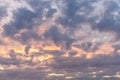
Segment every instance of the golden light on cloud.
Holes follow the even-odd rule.
[[[62,55],[64,57],[70,57],[69,52],[68,50],[67,52]]]
[[[38,57],[35,58],[42,62],[43,61],[48,60],[54,58],[54,56],[48,54],[42,55]]]
[[[44,45],[43,50],[54,51],[54,50],[61,51],[61,47],[53,45],[49,45],[51,46],[45,46]]]
[[[39,52],[40,50],[34,46],[31,46],[29,50],[29,53]]]
[[[77,47],[72,46],[72,49],[78,52],[77,53],[74,57],[84,57],[82,56],[87,55],[85,56],[88,60],[89,59],[93,57],[93,53],[91,52],[87,52],[80,48],[75,48]]]
[[[16,47],[13,47],[13,50],[17,53],[24,53],[24,46],[20,46]]]
[[[93,56],[93,54],[92,53],[88,53],[86,56],[87,59],[91,59]]]
[[[100,48],[94,52],[87,52],[82,49],[83,48],[78,48],[74,46],[71,46],[71,50],[65,51],[65,52],[62,56],[66,57],[70,57],[71,55],[68,53],[72,50],[78,52],[74,55],[71,57],[83,57],[85,54],[86,59],[90,59],[94,57],[96,55],[103,54],[107,54],[107,55],[113,52],[114,50],[114,49],[110,43],[108,42],[106,42],[98,47]],[[30,40],[31,44],[31,46],[29,50],[29,52],[30,54],[38,52],[36,53],[40,53],[42,51],[40,50],[45,51],[62,51],[61,46],[57,46],[51,41],[49,40],[47,41],[51,43],[49,45],[45,45],[43,46],[44,43],[41,41]],[[1,54],[4,55],[8,55],[6,54],[10,51],[8,50],[14,50],[16,54],[17,53],[25,54],[25,46],[27,45],[23,45],[18,42],[8,38],[3,38],[4,42],[8,44],[6,46],[0,45]],[[40,61],[42,61],[50,59],[54,57],[55,56],[51,55],[47,54],[48,55],[42,55],[37,58],[36,57],[36,61],[38,59]],[[118,51],[119,53],[119,50]]]
[[[107,43],[102,44],[99,48],[95,53],[96,54],[107,54],[105,55],[110,54],[114,51],[114,49],[111,44],[107,42]]]
[[[108,55],[113,53],[114,52],[114,48],[113,48],[111,43],[107,42],[106,42],[101,45],[99,47],[96,51],[92,52],[94,51],[86,51],[81,48],[78,48],[74,46],[71,46],[71,50],[72,50],[77,52],[78,53],[72,56],[74,57],[83,57],[83,55],[86,59],[90,59],[96,56],[97,55],[103,54]],[[70,53],[69,55],[70,50],[66,51],[66,53],[62,56],[66,57],[70,57]],[[119,50],[118,51],[119,53]]]
[[[65,76],[65,74],[59,74],[55,73],[51,73],[47,75],[50,77],[54,77],[52,76],[56,77]]]
[[[83,54],[85,54],[85,51],[79,48],[72,46],[72,50],[78,51],[77,52],[77,54],[73,57],[82,57]]]
[[[119,24],[120,17],[119,13],[120,6],[117,5],[119,0],[104,0],[47,0],[0,0],[0,69],[1,73],[0,80],[4,79],[9,80],[14,80],[12,79],[20,80],[18,79],[28,80],[35,79],[33,78],[44,80],[53,80],[58,79],[67,80],[82,79],[82,78],[86,79],[90,78],[91,79],[95,79],[102,78],[100,79],[109,78],[120,78],[120,73],[116,74],[114,73],[120,69],[120,63],[120,28]],[[8,75],[11,73],[12,75]]]

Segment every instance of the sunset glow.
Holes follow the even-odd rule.
[[[0,80],[84,80],[102,80],[106,79],[113,80],[119,80],[120,76],[120,0],[0,0],[0,72]]]

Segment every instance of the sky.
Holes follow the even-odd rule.
[[[81,77],[90,78],[105,78],[116,78],[120,77],[119,75],[120,67],[119,69],[120,63],[120,6],[120,0],[0,0],[0,68],[1,74],[0,72],[1,79],[8,80],[10,79],[17,80],[20,78],[24,80],[38,80],[38,78],[41,80],[69,80],[73,80]]]

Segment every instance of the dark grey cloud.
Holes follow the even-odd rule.
[[[52,39],[56,44],[59,43],[61,43],[59,42],[63,40],[63,37],[61,33],[57,27],[56,26],[52,26],[49,30],[46,31],[45,36],[46,37],[52,38]]]
[[[84,8],[83,11],[86,10],[92,10],[93,8],[91,5],[91,4],[96,2],[97,1],[84,0],[86,1],[73,0],[68,0],[70,1],[65,1],[66,5],[65,4],[66,7],[63,12],[67,17],[72,19],[76,14],[79,14],[77,13],[83,9],[81,8]]]
[[[36,28],[41,25],[43,21],[42,22],[43,17],[49,17],[47,18],[51,17],[52,18],[54,13],[58,12],[57,11],[54,7],[53,9],[50,5],[52,3],[49,1],[44,1],[36,0],[38,1],[28,0],[30,1],[25,1],[31,6],[32,10],[28,9],[24,7],[25,8],[18,8],[18,9],[13,11],[12,14],[13,12],[13,17],[12,17],[13,19],[8,23],[4,25],[3,30],[4,30],[3,35],[19,41],[24,44],[27,42],[29,42],[30,39],[40,40],[40,36],[38,36],[39,34],[34,31],[33,28],[35,29]],[[25,31],[21,33],[18,32],[24,29],[26,29],[29,31]],[[45,16],[43,13],[45,12],[45,11],[46,8],[48,10]],[[19,36],[17,36],[17,37],[14,35],[19,34],[21,35]]]
[[[66,3],[66,7],[67,9],[65,11],[66,16],[69,18],[75,17],[74,16],[76,12],[77,14],[77,12],[79,8],[79,4],[75,1],[77,0],[68,0],[70,1],[65,1]]]
[[[18,31],[16,27],[12,26],[12,24],[6,24],[4,28],[4,30],[3,35],[4,35],[8,36],[13,37],[13,35],[17,33]]]
[[[7,12],[6,7],[0,7],[0,20],[7,15]]]
[[[87,43],[83,43],[82,42],[81,47],[84,49],[82,50],[89,51],[92,45],[92,43],[88,42]]]
[[[28,0],[27,3],[36,11],[40,9],[41,7],[44,8],[51,8],[51,2],[53,1],[47,0],[43,0],[45,1],[41,0],[35,0],[37,1],[32,0]]]
[[[77,44],[73,46],[81,49],[82,49],[87,52],[94,52],[100,48],[98,47],[102,44],[98,43],[86,42],[82,42],[81,44]]]
[[[119,18],[120,16],[112,14],[115,12],[118,12],[119,13],[120,8],[116,2],[112,1],[108,1],[107,3],[106,10],[104,14],[101,18],[102,18],[98,23],[94,22],[98,19],[94,19],[93,22],[93,29],[98,29],[100,31],[105,31],[103,32],[109,31],[107,32],[112,31],[113,31],[119,34],[118,35],[119,37],[120,27],[118,26],[119,24],[119,20],[120,22]],[[116,17],[118,18],[115,18]]]
[[[45,80],[45,73],[41,71],[35,70],[8,70],[6,71],[2,71],[4,72],[0,73],[0,79],[5,80],[13,79],[22,80],[39,80],[37,79],[41,80]]]
[[[111,55],[97,55],[94,57],[90,59],[86,59],[85,56],[87,55],[83,55],[81,58],[69,57],[59,57],[52,59],[55,61],[51,64],[48,64],[51,68],[56,70],[57,68],[57,70],[61,69],[68,70],[86,70],[84,69],[88,70],[90,67],[94,67],[98,68],[103,67],[118,66],[120,65],[120,58],[119,60],[120,55],[118,54],[115,54]]]
[[[0,64],[3,65],[10,66],[8,65],[13,65],[17,66],[21,63],[16,59],[16,56],[14,54],[13,52],[13,54],[9,56],[13,57],[11,59],[2,57],[0,55],[1,60],[0,58]]]
[[[62,17],[57,17],[59,18],[55,21],[58,23],[64,26],[69,27],[74,27],[77,25],[75,24],[83,21],[86,20],[84,18],[86,17],[83,15],[76,15],[77,12],[75,12],[79,9],[76,5],[75,7],[76,4],[72,3],[72,1],[71,0],[69,1],[68,2],[71,2],[67,4],[67,8],[69,9],[65,9],[65,13],[63,14],[66,16]],[[75,2],[74,0],[73,2]],[[70,6],[70,7],[69,8],[69,6]],[[74,12],[74,10],[75,10],[75,11]],[[67,3],[67,2],[66,2],[66,3]]]
[[[109,3],[108,1],[108,6],[106,12],[106,13],[110,13],[116,10],[119,10],[119,6],[116,2],[112,1],[110,1]]]
[[[57,11],[56,9],[52,8],[50,9],[49,9],[46,15],[46,17],[53,17],[54,13],[58,12]]]
[[[13,23],[12,21],[13,25],[14,26],[18,29],[18,30],[23,29],[25,28],[30,29],[33,27],[34,23],[33,19],[34,19],[38,17],[39,17],[38,14],[26,9],[22,8],[20,9],[17,11],[16,11],[14,15],[16,16],[13,17],[14,19]],[[41,14],[43,13],[39,14],[39,15],[43,15]]]
[[[58,23],[64,26],[65,27],[69,27],[75,29],[73,28],[78,27],[76,26],[82,22],[86,21],[87,20],[85,16],[86,15],[82,15],[76,14],[77,15],[73,15],[75,16],[71,18],[64,17],[60,17],[55,21]]]
[[[120,58],[120,55],[118,54],[113,53],[113,55],[101,55],[97,56],[91,60],[90,65],[91,63],[91,66],[101,67],[104,66],[113,66],[120,65],[119,61],[120,62],[119,56]],[[99,63],[98,64],[98,62],[99,62]]]
[[[62,42],[65,42],[65,46],[63,46],[67,49],[68,47],[69,49],[74,39],[70,38],[68,35],[64,34],[62,34],[57,26],[53,26],[49,29],[48,29],[44,35],[45,35],[45,37],[50,39],[53,40],[56,45],[60,45],[64,43]]]
[[[75,0],[70,0],[68,1],[63,2],[65,3],[64,8],[61,12],[63,13],[64,17],[60,16],[61,17],[57,17],[59,18],[55,21],[58,23],[64,26],[64,27],[68,27],[73,28],[78,27],[76,26],[82,22],[87,22],[89,19],[87,17],[93,9],[93,6],[92,8],[91,3],[94,3],[94,0],[93,2],[88,0],[83,1]],[[84,13],[85,14],[80,14],[80,13]]]
[[[29,10],[24,8],[21,8],[16,11],[14,11],[13,21],[12,21],[9,23],[4,25],[4,30],[3,35],[6,36],[11,37],[9,38],[16,39],[17,40],[18,38],[18,40],[23,42],[27,41],[32,38],[37,39],[40,37],[35,33],[37,32],[31,31],[31,30],[36,27],[36,25],[40,24],[41,22],[41,18],[42,20],[41,15],[42,17],[42,11],[41,13],[33,12]],[[16,34],[18,34],[20,30],[22,30],[23,29],[28,29],[28,31],[24,32],[21,33],[21,36],[16,38],[15,35]],[[37,18],[37,22],[36,20]]]
[[[119,40],[120,34],[119,36],[120,30],[120,25],[119,27],[120,23],[119,25],[119,20],[114,20],[113,16],[112,15],[108,15],[106,14],[103,19],[100,19],[102,20],[98,23],[96,25],[96,22],[94,26],[93,24],[93,30],[97,30],[96,29],[100,31],[101,32],[113,32],[117,33],[116,36],[115,40]]]
[[[102,5],[101,3],[101,6],[104,6],[105,10],[106,9],[104,14],[100,16],[102,17],[101,18],[99,22],[95,22],[99,20],[99,16],[97,15],[98,16],[94,16],[90,17],[92,12],[95,11],[93,10],[97,8],[93,6],[95,4],[100,1],[96,0],[98,1],[87,0],[83,1],[73,0],[68,0],[70,1],[65,1],[63,5],[64,9],[60,12],[62,12],[64,16],[57,17],[59,18],[55,21],[59,24],[63,25],[65,27],[69,27],[75,29],[76,27],[77,26],[81,24],[81,22],[88,22],[94,25],[92,25],[93,30],[98,29],[96,30],[103,31],[113,31],[118,33],[119,36],[119,16],[112,14],[115,12],[119,12],[119,8],[120,9],[118,5],[115,1],[104,1]],[[118,16],[117,17],[117,18],[114,17]],[[106,6],[105,4],[106,2]],[[84,14],[81,14],[82,13]]]
[[[104,19],[101,19],[99,23],[98,22],[94,28],[97,28],[101,31],[112,31],[119,32],[119,26],[116,25],[118,24],[116,20],[114,20],[113,15],[107,14],[105,14],[103,18]]]
[[[40,13],[40,10],[43,10],[44,14],[43,13],[43,17],[50,18],[52,18],[55,12],[56,14],[57,10],[58,9],[52,8],[52,4],[50,4],[54,1],[48,1],[50,0],[44,1],[39,0],[33,1],[35,0],[31,0],[27,1],[28,3],[29,4],[30,4],[33,9],[37,12]],[[45,11],[46,8],[47,11]]]
[[[28,69],[32,69],[33,66],[34,68],[37,64],[39,69],[40,68],[42,68],[38,65],[40,64],[42,63],[38,60],[37,62],[33,62],[33,58],[34,59],[37,57],[43,55],[39,53],[41,52],[37,53],[34,52],[33,54],[29,54],[29,55],[26,53],[29,53],[29,46],[28,44],[25,48],[25,50],[26,54],[23,54],[18,53],[12,49],[10,51],[9,49],[8,56],[10,57],[6,57],[0,56],[0,65],[4,67],[5,69],[5,70],[10,68],[11,65],[15,67],[14,69],[21,68],[19,69],[23,68],[22,65],[24,65],[25,66],[30,68]],[[25,60],[28,58],[29,58],[29,60]]]
[[[28,54],[31,47],[31,45],[27,45],[25,48],[25,53]]]
[[[33,31],[28,30],[30,31],[28,31],[22,32],[20,35],[20,36],[13,38],[18,41],[19,41],[24,44],[29,44],[30,40],[32,39],[37,40],[41,40],[40,36],[35,32]]]
[[[87,68],[89,66],[89,62],[86,58],[85,60],[85,57],[80,58],[68,57],[59,57],[52,59],[55,61],[51,64],[48,64],[51,68],[56,70],[56,69],[60,70],[59,69],[69,70],[81,68],[81,69],[86,68],[87,70],[86,66]]]
[[[34,27],[33,22],[34,22],[33,19],[37,17],[36,13],[30,11],[26,9],[22,8],[23,9],[20,9],[14,13],[14,18],[13,16],[14,21],[12,21],[4,26],[4,31],[5,35],[11,35],[9,34],[14,35],[15,34],[22,29],[32,29],[33,25]]]

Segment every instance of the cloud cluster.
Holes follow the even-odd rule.
[[[6,0],[4,1],[0,1],[0,21],[3,23],[0,23],[0,41],[1,53],[5,53],[5,54],[9,55],[9,58],[4,58],[2,55],[1,58],[0,64],[7,64],[5,65],[12,64],[16,65],[27,64],[27,62],[30,67],[32,63],[35,64],[39,63],[41,64],[36,66],[38,66],[43,65],[51,67],[54,69],[57,68],[62,69],[60,68],[71,69],[77,68],[96,67],[100,67],[110,65],[120,65],[119,62],[120,61],[119,56],[119,48],[119,34],[120,26],[119,28],[120,22],[120,17],[119,15],[120,11],[120,7],[118,4],[119,1],[117,0],[112,1],[112,0],[107,1],[103,0],[99,1],[100,0],[67,0],[63,1],[59,0],[25,0],[27,1],[12,0],[10,1]],[[9,6],[4,4],[9,3]],[[23,55],[18,55],[18,54],[22,54]],[[20,58],[17,57],[19,56]]]
[[[39,80],[37,79],[41,80],[44,80],[45,78],[45,74],[41,71],[28,71],[30,70],[25,71],[21,70],[22,71],[17,70],[19,71],[15,70],[10,71],[12,70],[7,70],[9,71],[4,71],[4,72],[0,74],[1,78],[0,79],[8,80],[11,79],[15,79],[20,80],[18,79],[27,80]],[[31,75],[32,75],[32,76],[31,77]]]

